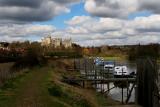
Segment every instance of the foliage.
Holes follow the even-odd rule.
[[[60,97],[63,95],[63,92],[61,87],[55,84],[53,86],[48,88],[48,90],[50,94],[50,95]]]
[[[71,107],[91,107],[91,106],[87,100],[85,99],[80,95],[74,93],[69,90],[67,90],[63,89],[63,87],[59,85],[55,84],[53,84],[52,87],[48,88],[48,90],[50,94],[51,95],[58,98],[58,99],[71,105],[73,106]]]
[[[147,57],[158,58],[159,56],[159,44],[151,44],[147,45],[138,45],[134,46],[129,50],[128,55],[129,60],[134,60],[141,57]]]
[[[15,49],[8,50],[0,49],[0,61],[1,63],[6,62],[11,62],[15,61],[20,58],[20,53],[14,50]]]
[[[12,67],[16,68],[20,68],[31,67],[38,65],[40,65],[40,66],[46,63],[47,61],[43,55],[43,51],[40,45],[40,44],[35,42],[35,43],[30,44],[27,48],[25,52],[23,57],[17,61],[16,62],[14,66]]]
[[[51,52],[47,54],[47,56],[54,57],[55,57],[62,58],[60,57],[65,58],[79,58],[83,56],[79,53],[75,52],[59,51],[61,52]]]

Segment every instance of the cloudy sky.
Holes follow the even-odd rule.
[[[40,41],[42,37],[44,37],[50,34],[54,37],[59,37],[66,38],[71,37],[75,43],[77,43],[83,46],[115,45],[139,44],[156,43],[160,43],[160,0],[0,0],[0,41],[5,41],[9,42],[14,41],[22,41],[27,40],[36,41],[34,40]]]

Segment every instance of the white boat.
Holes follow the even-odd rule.
[[[104,70],[110,70],[111,71],[112,70],[113,71],[115,66],[114,62],[110,61],[106,61],[105,63],[104,61]]]
[[[117,77],[122,77],[125,76],[123,77],[128,76],[130,75],[128,70],[127,67],[128,66],[115,66],[114,69],[114,76]]]

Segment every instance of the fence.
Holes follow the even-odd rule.
[[[14,63],[0,63],[0,87],[3,86],[4,83],[8,80],[12,78],[14,78],[18,75],[24,74],[22,73],[28,70],[26,69],[15,69],[13,70],[11,69]]]
[[[142,105],[144,107],[160,107],[159,98],[159,91],[157,83],[158,84],[159,84],[158,77],[158,67],[156,59],[148,58],[142,58],[138,60],[137,61],[137,88],[138,86],[137,90],[138,94],[137,92],[137,100],[138,104]]]

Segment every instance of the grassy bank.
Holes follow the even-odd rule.
[[[99,107],[111,105],[116,104],[120,104],[98,93],[96,93],[94,89],[85,89],[78,86],[69,85],[69,84],[62,82],[63,75],[68,76],[72,76],[79,75],[79,73],[74,71],[66,71],[66,68],[71,66],[73,65],[69,62],[71,61],[64,60],[66,61],[50,61],[49,64],[44,67],[37,67],[30,69],[25,69],[27,70],[17,77],[7,81],[4,86],[0,88],[0,107],[52,107]]]
[[[127,59],[127,57],[125,56],[115,56],[113,57],[102,57],[106,60],[111,60],[114,61],[112,60],[117,61],[126,61]]]

